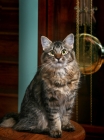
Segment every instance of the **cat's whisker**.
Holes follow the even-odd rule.
[[[48,67],[46,66],[50,66],[51,62],[50,62],[46,64],[43,64],[40,70],[41,73],[43,69],[46,68]]]
[[[46,63],[48,64],[44,64],[41,66],[41,70],[49,65],[51,63]]]
[[[37,67],[40,68],[45,65],[47,64],[42,64]]]
[[[45,72],[53,70],[54,71],[53,69],[55,69],[50,66],[52,65],[47,66],[49,67],[43,72],[47,73]]]

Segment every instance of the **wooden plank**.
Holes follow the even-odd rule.
[[[18,11],[18,7],[17,9],[11,8],[7,9],[9,8],[1,8],[1,17],[0,28],[0,32],[15,32],[13,33],[18,32],[18,26],[19,20],[18,13],[19,15]]]
[[[18,63],[18,42],[16,41],[7,41],[9,40],[3,41],[5,40],[0,40],[0,62],[3,61],[17,61]]]
[[[16,94],[6,94],[0,93],[0,117],[2,117],[6,114],[12,112],[18,112],[18,95]]]
[[[0,0],[1,3],[0,3],[2,7],[18,7],[19,3],[19,0],[14,0],[16,1],[12,0],[8,1],[9,0]]]
[[[9,93],[9,90],[13,92],[14,91],[16,91],[17,94],[18,88],[18,66],[19,65],[15,64],[10,63],[12,64],[8,63],[9,64],[5,63],[0,63],[0,92],[5,92]]]
[[[14,40],[18,41],[18,32],[19,28],[18,30],[19,18],[19,8],[18,10],[19,6],[19,1],[17,0],[13,1],[15,0],[9,0],[11,1],[5,0],[1,0],[0,3],[1,1],[0,6],[0,22],[1,20],[0,25],[0,39],[9,40]]]

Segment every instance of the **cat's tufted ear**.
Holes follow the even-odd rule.
[[[53,41],[50,41],[47,37],[43,36],[41,36],[41,42],[43,49],[44,50],[45,50],[49,49],[50,45],[52,42]]]
[[[69,49],[73,49],[74,39],[74,35],[72,33],[68,35],[63,41]]]

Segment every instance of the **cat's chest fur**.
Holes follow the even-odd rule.
[[[73,70],[71,66],[70,69],[68,66],[66,67],[54,70],[49,71],[45,73],[43,73],[42,78],[42,79],[45,83],[45,89],[51,90],[54,91],[58,90],[60,93],[60,94],[64,94],[65,95],[69,94],[72,89],[73,89],[72,84],[73,86],[72,82],[73,78],[74,80],[77,75]]]
[[[48,82],[50,86],[54,86],[59,87],[65,86],[67,81],[67,75],[64,69],[65,68],[60,68],[62,69],[52,70],[47,72],[43,74],[42,79],[45,79],[43,80],[47,81],[47,84]]]
[[[76,93],[74,92],[73,92],[77,85],[74,83],[73,84],[73,78],[74,80],[77,74],[78,76],[77,72],[75,75],[75,71],[72,71],[72,67],[71,66],[69,70],[69,66],[62,68],[51,71],[43,74],[44,88],[43,86],[44,90],[44,95],[45,99],[50,100],[49,105],[54,102],[55,103],[59,104],[62,115],[66,110],[68,108],[69,108],[74,101],[74,100],[73,96],[74,97]],[[74,81],[75,82],[76,82],[76,80]]]

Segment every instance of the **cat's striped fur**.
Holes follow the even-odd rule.
[[[43,46],[43,52],[41,58],[42,65],[41,66],[33,79],[27,89],[23,100],[21,106],[21,110],[19,114],[18,115],[14,114],[8,115],[4,117],[0,125],[2,127],[12,127],[16,130],[21,131],[30,131],[36,133],[48,132],[49,133],[51,137],[61,137],[62,131],[63,130],[69,131],[73,131],[75,127],[71,125],[70,121],[72,110],[74,104],[80,78],[80,73],[78,65],[76,61],[75,54],[73,49],[74,39],[74,35],[70,34],[62,41],[51,42],[49,39],[43,36],[41,38],[42,48]]]

